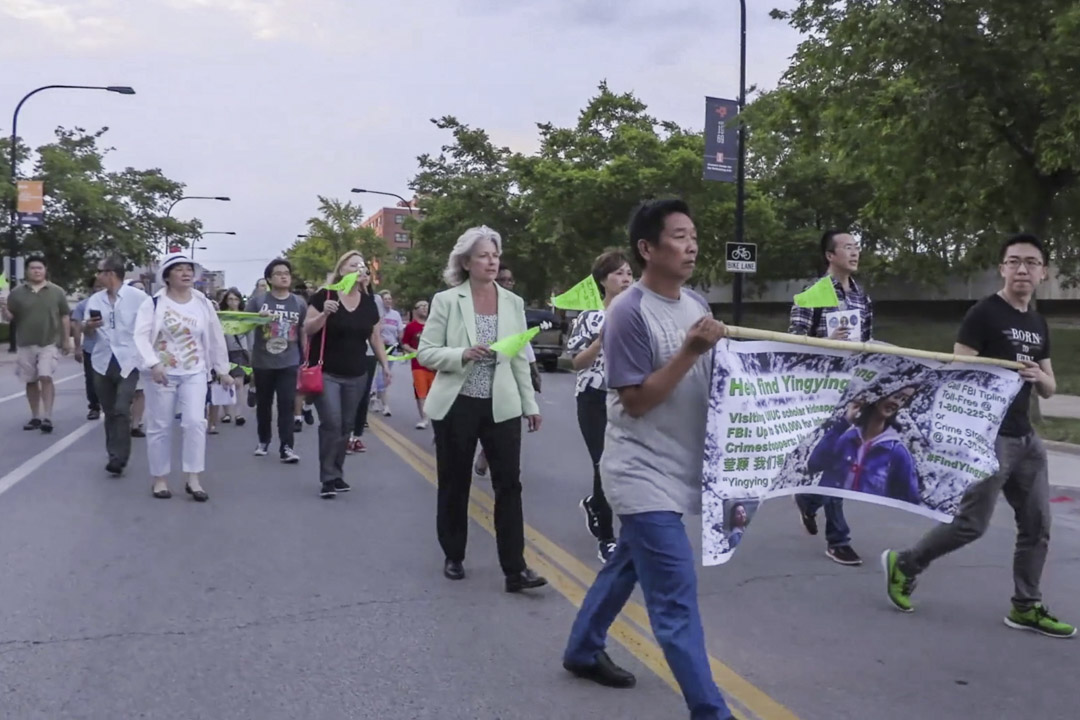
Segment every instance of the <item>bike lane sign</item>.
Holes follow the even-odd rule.
[[[730,273],[755,273],[757,264],[757,246],[753,243],[745,243],[727,242],[726,247],[726,270]]]

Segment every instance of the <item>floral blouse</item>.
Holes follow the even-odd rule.
[[[605,312],[601,310],[592,310],[584,312],[577,317],[572,325],[570,337],[567,344],[567,352],[573,357],[579,354],[590,346],[600,334],[605,321]],[[601,349],[590,366],[578,372],[576,384],[576,395],[581,393],[588,389],[594,389],[603,391],[607,389],[603,349]]]

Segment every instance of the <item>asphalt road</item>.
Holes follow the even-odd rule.
[[[434,531],[433,449],[430,432],[416,430],[408,371],[400,367],[393,390],[395,416],[373,422],[366,453],[347,460],[354,491],[328,503],[317,498],[314,428],[306,428],[296,443],[304,461],[296,468],[254,457],[255,429],[226,426],[209,440],[208,504],[152,499],[141,440],[125,478],[107,478],[101,425],[87,423],[78,379],[60,384],[55,435],[22,432],[27,408],[7,364],[0,368],[0,548],[4,548],[0,594],[0,718],[406,718],[512,720],[538,718],[679,718],[687,716],[650,634],[641,605],[633,604],[613,630],[612,655],[640,677],[634,691],[605,690],[567,677],[558,662],[576,606],[599,565],[577,504],[590,485],[589,459],[576,427],[570,375],[546,375],[542,398],[545,426],[525,441],[523,470],[530,563],[553,581],[549,587],[527,596],[503,594],[490,527],[490,485],[477,481],[465,582],[445,581]],[[1080,644],[1011,631],[1001,623],[1011,591],[1012,522],[1003,505],[987,537],[931,568],[916,593],[917,613],[907,616],[890,609],[876,559],[882,548],[912,543],[930,522],[908,514],[849,502],[856,549],[869,561],[861,568],[842,568],[824,557],[824,540],[805,536],[789,499],[764,504],[731,564],[700,570],[701,601],[715,676],[742,717],[763,720],[895,720],[915,718],[1075,718],[1077,704],[1071,690]],[[1063,618],[1080,622],[1080,493],[1056,489],[1054,537],[1044,583],[1048,604]],[[1080,458],[1054,456],[1054,480],[1074,483]]]

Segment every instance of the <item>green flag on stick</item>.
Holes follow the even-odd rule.
[[[252,375],[253,371],[253,368],[236,364],[237,363],[230,363],[230,369],[234,369],[238,368],[243,371],[245,375]]]
[[[538,326],[525,332],[505,338],[496,342],[489,346],[490,350],[513,357],[517,356],[524,348],[540,331],[540,327]]]
[[[359,272],[353,272],[344,276],[336,283],[326,286],[326,289],[338,292],[342,294],[349,294],[358,281]]]
[[[270,316],[266,316],[255,313],[232,311],[219,311],[217,314],[226,335],[244,335],[251,331],[258,326],[268,324],[275,319]]]
[[[0,274],[0,290],[4,290],[8,289],[9,285],[5,274]]]
[[[401,355],[392,355],[388,357],[388,361],[407,361],[413,359],[417,357],[417,353],[412,353]]]
[[[837,307],[839,303],[831,276],[825,276],[805,291],[794,296],[794,302],[796,306],[804,308],[826,308]]]
[[[567,291],[556,297],[552,298],[551,303],[555,308],[567,310],[603,310],[603,302],[599,287],[592,275],[590,275]]]

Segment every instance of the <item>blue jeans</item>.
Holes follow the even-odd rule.
[[[590,665],[605,646],[607,631],[628,600],[636,584],[640,581],[653,632],[682,691],[693,720],[728,720],[732,715],[712,677],[698,605],[694,555],[680,514],[673,512],[648,512],[620,516],[621,526],[615,552],[600,572],[585,598],[573,625],[563,661],[571,664]]]
[[[823,507],[826,520],[826,538],[829,548],[841,547],[850,545],[850,529],[846,521],[843,508],[843,499],[838,497],[806,494],[799,494],[795,496],[798,507],[805,514],[816,515],[817,511]]]

